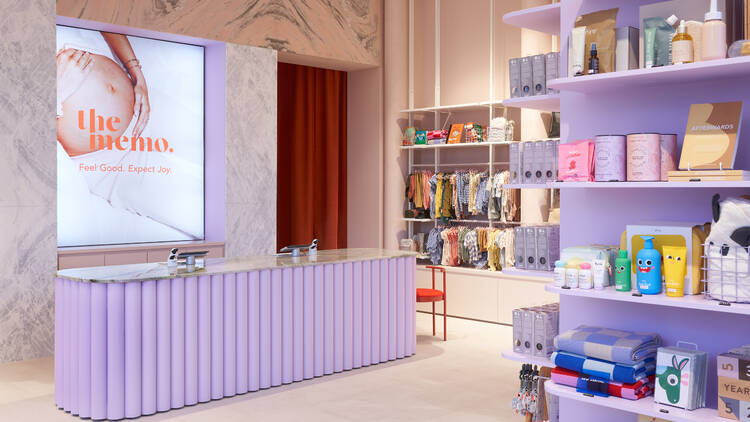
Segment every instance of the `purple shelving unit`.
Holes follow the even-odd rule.
[[[718,420],[716,355],[739,345],[750,343],[750,306],[734,304],[726,308],[699,295],[677,302],[665,297],[638,298],[613,292],[564,292],[547,289],[560,294],[560,330],[564,331],[582,324],[598,325],[619,329],[659,332],[667,346],[682,340],[695,343],[710,355],[707,392],[707,408],[690,412],[672,408],[666,413],[650,399],[633,402],[616,398],[586,397],[565,386],[551,386],[550,391],[560,396],[561,422],[636,422],[638,413],[676,421],[697,421]],[[750,79],[750,56],[648,70],[643,69],[572,78],[563,77],[549,83],[549,87],[560,90],[561,142],[567,142],[607,134],[642,132],[677,133],[680,144],[684,135],[690,106],[695,103],[750,100],[750,89],[744,88]],[[750,182],[624,183],[553,183],[551,187],[560,188],[561,214],[561,247],[595,244],[618,245],[626,224],[660,220],[702,223],[711,221],[711,198],[716,192],[725,197],[750,193]],[[639,27],[639,7],[654,2],[650,0],[563,0],[560,5],[560,49],[565,53],[568,48],[568,36],[578,15],[618,7],[617,25]],[[749,133],[746,129],[740,137],[735,169],[750,169]],[[567,68],[567,54],[561,54],[560,70],[564,76]],[[743,114],[744,126],[750,125],[750,107],[745,107]],[[534,29],[534,25],[523,23],[525,27]],[[511,23],[507,14],[504,21]]]
[[[503,16],[503,23],[542,32],[553,35],[560,35],[560,17],[561,3],[552,3],[554,4],[545,5],[508,13]]]

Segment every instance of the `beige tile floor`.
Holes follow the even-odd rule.
[[[417,313],[417,354],[409,358],[361,369],[184,408],[138,419],[145,422],[158,421],[327,421],[428,421],[523,421],[509,409],[509,403],[516,390],[519,364],[500,358],[500,351],[511,344],[511,327],[501,326],[450,318],[448,342],[431,337],[430,316]],[[80,420],[57,409],[53,403],[53,362],[52,357],[0,365],[0,421],[73,421]]]

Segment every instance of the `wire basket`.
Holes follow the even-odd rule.
[[[704,289],[704,294],[709,298],[726,302],[741,303],[750,303],[750,252],[744,247],[707,243],[703,245],[702,270]]]

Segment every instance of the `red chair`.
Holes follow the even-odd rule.
[[[418,303],[423,302],[432,302],[432,314],[433,336],[436,336],[435,319],[435,302],[443,301],[444,305],[444,341],[447,341],[447,303],[446,294],[447,290],[446,285],[446,272],[444,268],[435,266],[428,266],[425,267],[432,270],[432,289],[418,288],[416,290],[416,300]],[[441,271],[443,275],[443,290],[441,291],[435,289],[435,270]]]

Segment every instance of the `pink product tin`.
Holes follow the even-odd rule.
[[[660,181],[668,181],[668,173],[677,169],[677,134],[660,134]]]
[[[626,135],[600,135],[595,137],[595,181],[599,182],[618,181],[626,181]]]
[[[654,133],[638,133],[627,135],[627,181],[659,181],[661,178],[660,163],[660,134]]]

